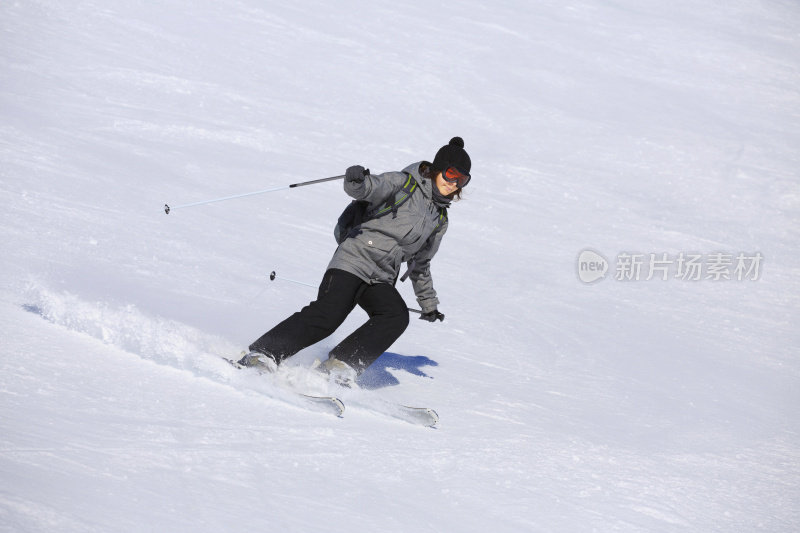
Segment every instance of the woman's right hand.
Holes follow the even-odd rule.
[[[359,165],[349,167],[346,171],[345,176],[346,181],[351,182],[358,183],[362,183],[367,175],[369,174],[369,170]]]

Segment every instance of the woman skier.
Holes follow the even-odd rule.
[[[395,287],[403,261],[408,263],[410,270],[402,277],[410,276],[422,313],[419,318],[431,322],[445,318],[438,310],[439,301],[433,287],[430,264],[447,229],[447,209],[453,199],[460,198],[461,191],[470,180],[471,161],[460,137],[455,137],[436,153],[432,163],[425,161],[413,163],[402,171],[372,175],[360,165],[347,168],[344,181],[344,191],[359,202],[365,213],[364,221],[337,238],[342,240],[327,268],[318,291],[317,299],[270,330],[249,346],[249,351],[238,363],[274,371],[283,360],[331,335],[344,321],[357,304],[369,315],[369,320],[331,350],[328,359],[317,368],[327,372],[339,383],[349,385],[371,364],[399,338],[409,324],[409,312],[405,302]]]

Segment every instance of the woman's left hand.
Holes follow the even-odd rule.
[[[441,313],[436,309],[433,310],[426,313],[422,313],[419,318],[431,322],[435,322],[436,320],[443,321],[445,317],[445,315]]]

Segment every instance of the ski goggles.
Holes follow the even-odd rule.
[[[461,171],[454,167],[449,167],[444,170],[442,175],[444,180],[450,183],[454,183],[460,188],[465,187],[469,182],[471,178],[470,174]]]

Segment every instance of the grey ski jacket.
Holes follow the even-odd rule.
[[[399,206],[396,212],[369,220],[361,225],[361,232],[344,240],[337,249],[327,269],[343,269],[370,283],[396,283],[403,262],[409,262],[410,276],[417,299],[423,312],[428,312],[436,309],[439,301],[434,290],[430,270],[430,261],[437,252],[447,227],[447,218],[443,213],[444,204],[438,204],[433,197],[433,182],[420,174],[421,161],[410,165],[400,172],[389,172],[377,175],[367,175],[362,183],[344,182],[345,193],[357,200],[369,201],[369,211],[377,210],[388,201],[393,200],[410,176],[419,184],[409,199]]]

